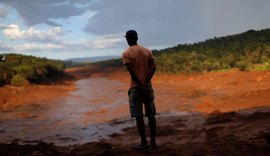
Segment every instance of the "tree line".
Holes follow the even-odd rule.
[[[176,46],[160,50],[153,50],[158,72],[165,73],[182,73],[203,72],[216,71],[223,70],[238,69],[242,71],[249,70],[266,70],[270,69],[270,29],[265,29],[260,31],[250,30],[240,34],[221,37],[205,40],[206,41],[190,44],[180,44]],[[112,60],[104,61],[96,63],[96,65],[107,66],[121,66],[121,59],[116,59]]]
[[[265,70],[270,69],[270,29],[266,29],[258,31],[250,30],[244,33],[222,37],[210,39],[202,42],[191,44],[180,44],[174,47],[161,50],[157,50],[153,51],[156,58],[157,65],[160,72],[172,73],[183,72],[204,72],[222,70],[226,70],[234,68],[237,68],[242,71],[247,70],[256,70],[261,69]]]
[[[44,58],[40,58],[32,56],[28,56],[17,54],[5,54],[5,60],[0,62],[0,85],[10,84],[14,85],[19,86],[31,83],[37,83],[42,81],[48,78],[57,77],[61,76],[63,74],[64,64],[60,61],[51,60]],[[0,54],[0,58],[4,57]]]

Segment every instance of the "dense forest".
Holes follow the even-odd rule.
[[[265,70],[270,69],[270,29],[266,29],[258,31],[250,30],[240,34],[210,39],[205,41],[192,44],[180,44],[174,47],[164,49],[160,50],[153,50],[158,71],[164,73],[179,73],[202,72],[224,70],[228,70],[233,68],[237,68],[242,71],[247,70]],[[96,64],[106,66],[117,66],[121,65],[121,59],[116,59],[112,60],[106,61],[96,63]]]
[[[158,51],[154,51],[158,68],[162,72],[197,72],[219,70],[224,70],[233,68],[237,68],[241,70],[266,69],[270,69],[270,29],[267,29],[259,31],[250,30],[246,32],[241,34],[222,37],[206,40],[207,41],[191,44],[177,45],[177,46]]]
[[[58,77],[62,75],[63,73],[64,65],[61,61],[57,61],[51,60],[44,58],[40,58],[31,56],[27,56],[18,54],[5,54],[5,60],[1,61],[0,64],[0,86],[6,84],[10,84],[18,86],[25,85],[31,83],[36,83],[40,82],[45,79],[54,77]],[[3,55],[0,55],[0,58],[3,58]]]

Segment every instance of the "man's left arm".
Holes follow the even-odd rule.
[[[129,59],[127,52],[125,52],[122,54],[123,62],[123,63],[127,68],[129,72],[131,77],[139,87],[141,85],[143,84],[139,81],[139,79],[134,70],[130,61],[130,57]]]

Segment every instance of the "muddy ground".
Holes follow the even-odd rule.
[[[110,139],[106,139],[98,142],[91,142],[81,145],[62,147],[57,147],[57,146],[40,142],[38,145],[19,145],[15,143],[9,144],[0,144],[0,154],[4,156],[23,155],[52,155],[75,156],[83,156],[87,155],[91,156],[104,155],[118,155],[122,156],[129,155],[133,156],[146,155],[159,155],[163,156],[180,155],[270,155],[270,127],[269,123],[270,119],[270,108],[258,108],[224,113],[216,112],[206,115],[198,113],[194,113],[178,116],[158,116],[157,136],[158,146],[157,148],[144,151],[136,151],[131,148],[131,146],[139,141],[135,127],[131,127],[124,129],[125,134],[113,134]]]
[[[54,124],[58,126],[57,130],[59,134],[54,135],[54,139],[65,134],[70,135],[79,135],[69,129],[61,132],[63,127],[76,126],[85,131],[91,131],[88,125],[104,123],[114,127],[121,125],[129,125],[120,133],[114,132],[107,137],[102,137],[96,142],[77,139],[72,145],[72,140],[68,140],[70,145],[61,146],[56,142],[52,144],[41,137],[33,142],[29,140],[21,140],[27,145],[23,145],[15,139],[17,134],[12,132],[11,141],[0,142],[0,155],[270,155],[269,146],[270,124],[270,71],[250,71],[244,72],[236,71],[193,74],[179,74],[175,75],[161,74],[156,74],[153,81],[156,97],[155,101],[158,112],[157,121],[157,132],[158,148],[154,150],[142,151],[135,151],[131,149],[132,145],[139,142],[136,129],[128,117],[127,92],[129,85],[129,74],[122,68],[98,68],[88,67],[77,69],[70,69],[66,72],[73,76],[74,80],[68,80],[63,83],[52,83],[45,85],[33,85],[21,88],[8,86],[0,89],[1,128],[0,135],[5,137],[10,131],[4,126],[8,124],[10,130],[19,130],[16,126],[12,127],[9,123],[20,123],[26,119],[29,127],[29,121],[39,120],[48,122],[48,113],[53,121],[52,114],[60,114],[64,110],[72,111],[58,118]],[[73,95],[79,96],[80,104],[84,102],[89,105],[99,106],[94,111],[88,106],[82,111],[66,106],[78,105],[69,101],[75,101]],[[95,82],[103,83],[104,92],[91,92],[91,99],[85,95],[88,91],[84,84],[99,84]],[[50,112],[37,113],[32,117],[34,109],[42,107],[52,108]],[[27,113],[17,113],[18,109],[28,111]],[[28,127],[24,127],[27,134],[31,138]],[[110,107],[102,107],[113,103],[113,112]],[[70,119],[66,121],[65,117],[71,114]],[[49,127],[48,131],[53,131],[54,127]],[[101,98],[104,94],[109,96]],[[97,91],[98,85],[94,85]],[[109,131],[113,129],[107,127]],[[36,135],[41,134],[37,131]]]

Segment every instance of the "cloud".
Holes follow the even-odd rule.
[[[67,19],[73,16],[77,16],[82,14],[87,10],[86,6],[79,7],[76,5],[77,3],[67,0],[48,0],[36,1],[26,0],[22,1],[14,0],[2,0],[1,2],[8,6],[9,6],[16,9],[18,13],[22,18],[26,25],[30,26],[38,24],[43,23],[53,26],[59,26],[61,25],[57,23],[52,21],[52,19]],[[78,1],[78,3],[87,4],[83,1]]]
[[[92,48],[97,49],[106,48],[110,48],[116,46],[118,44],[124,43],[125,41],[121,33],[121,35],[117,34],[119,35],[107,35],[96,38],[98,39],[86,41],[85,44],[86,46]]]
[[[261,29],[270,27],[270,17],[269,0],[193,0],[123,0],[38,0],[0,0],[0,17],[5,18],[7,15],[13,18],[1,19],[0,29],[5,36],[0,36],[3,39],[9,38],[0,44],[0,51],[12,49],[12,50],[35,51],[44,50],[48,47],[48,51],[59,52],[72,51],[76,52],[101,49],[110,51],[113,48],[126,47],[124,33],[130,29],[136,29],[139,35],[139,44],[154,47],[166,47],[184,43],[191,43],[217,36],[221,36],[238,33],[252,29]],[[92,40],[79,38],[90,37]],[[81,30],[85,32],[90,34],[82,34]],[[45,30],[49,25],[50,29]],[[11,22],[16,24],[9,25]],[[17,43],[17,47],[13,46]]]
[[[26,30],[21,30],[19,26],[20,25],[13,24],[6,26],[0,25],[0,29],[2,26],[3,32],[3,34],[10,39],[15,40],[19,39],[23,39],[32,41],[43,42],[57,42],[59,41],[61,36],[64,34],[61,27],[54,27],[48,30],[44,31],[36,30],[35,28],[31,27],[30,27]]]
[[[43,42],[37,43],[31,42],[24,44],[12,45],[8,45],[4,43],[0,43],[0,52],[6,52],[6,51],[19,53],[27,51],[32,52],[49,51],[53,52],[66,51],[83,51],[87,50],[89,51],[110,48],[117,46],[115,45],[120,45],[124,43],[123,34],[115,34],[113,35],[106,35],[95,38],[97,39],[89,40],[84,39],[80,40],[67,40],[64,38],[58,38],[57,42],[52,41],[52,39],[49,40],[52,42]],[[19,30],[17,25],[11,25],[6,29],[6,35],[9,35],[10,38],[15,39],[30,39],[34,41],[34,39],[38,39],[43,40],[45,35],[46,36],[50,36],[50,33],[54,34],[61,33],[61,30],[57,29],[52,29],[52,30],[45,33],[46,32],[41,32],[30,28],[26,31],[23,31]]]
[[[5,6],[6,7],[1,7],[0,10],[0,17],[5,18],[6,18],[6,17],[8,13],[9,7]]]
[[[142,0],[132,1],[120,0],[115,3],[115,1],[107,1],[103,0],[99,3],[90,6],[90,9],[94,10],[98,13],[89,19],[89,24],[85,27],[85,31],[92,34],[101,35],[107,34],[124,32],[130,29],[134,29],[138,31],[139,37],[139,41],[145,44],[150,45],[171,44],[175,44],[188,39],[184,38],[189,35],[188,33],[192,32],[194,34],[204,30],[204,25],[198,25],[203,22],[201,16],[201,10],[200,6],[202,2],[200,1],[195,1],[191,2],[182,0],[171,0],[167,1],[161,0]]]
[[[181,43],[200,41],[211,37],[241,32],[250,29],[260,29],[269,27],[270,16],[268,16],[270,13],[270,1],[264,0],[255,1],[251,0],[198,0],[188,1],[190,0],[138,0],[134,1],[130,0],[119,0],[115,1],[101,0],[97,3],[88,7],[97,12],[93,17],[89,19],[88,24],[84,29],[87,32],[97,35],[111,34],[124,32],[130,29],[134,29],[138,31],[139,37],[139,41],[147,45],[173,45]]]
[[[0,29],[2,29],[2,32],[6,37],[15,42],[18,42],[19,44],[15,46],[10,46],[6,44],[2,43],[0,51],[6,50],[8,49],[14,51],[27,51],[25,50],[33,51],[37,51],[41,50],[42,51],[46,49],[49,51],[52,50],[57,50],[61,49],[62,51],[77,50],[83,50],[90,49],[88,50],[101,49],[110,48],[114,47],[118,45],[122,45],[125,41],[122,33],[117,34],[105,35],[98,36],[92,39],[83,39],[79,40],[73,39],[75,40],[65,38],[64,34],[67,33],[63,31],[62,27],[53,27],[46,30],[39,30],[33,27],[29,27],[25,29],[20,28],[20,26],[16,24],[12,24],[8,25],[0,24]],[[25,43],[26,40],[27,44],[20,44]]]
[[[64,46],[59,44],[45,43],[31,43],[15,45],[6,45],[5,43],[1,43],[0,41],[0,53],[14,53],[31,52],[36,52],[47,51],[45,52],[54,51],[61,50],[66,48]]]
[[[4,44],[5,43],[0,42],[0,52],[5,52],[10,51],[10,48]]]
[[[216,0],[212,1],[208,0],[202,4],[204,18],[207,22],[205,22],[208,33],[213,33],[211,34],[217,33],[221,35],[224,35],[246,31],[249,29],[261,29],[270,27],[270,16],[268,16],[270,13],[269,5],[270,7],[270,1],[266,0],[260,0],[256,1],[252,0],[225,0],[227,1],[220,0]]]
[[[0,52],[3,53],[13,53],[30,52],[38,52],[45,51],[47,52],[60,50],[65,49],[64,45],[48,43],[30,43],[14,45],[7,45],[4,43],[0,43]]]
[[[13,51],[21,52],[24,51],[43,51],[58,50],[64,48],[62,45],[54,44],[21,44],[23,45],[18,45],[14,46],[11,48],[9,49],[13,49]]]
[[[270,1],[266,0],[260,0],[256,1],[252,0],[195,0],[191,1],[187,0],[135,0],[75,0],[48,0],[36,1],[26,0],[22,1],[16,0],[1,0],[0,3],[5,5],[2,12],[2,16],[5,16],[7,7],[15,8],[26,25],[31,26],[42,23],[55,27],[62,26],[57,21],[60,19],[68,19],[73,16],[83,16],[88,18],[88,25],[82,26],[86,32],[99,36],[122,33],[130,29],[136,29],[139,34],[139,41],[147,45],[174,45],[179,43],[200,41],[212,37],[241,32],[250,29],[260,29],[269,27],[270,13]]]
[[[85,49],[92,50],[103,49],[115,47],[115,46],[124,44],[125,40],[123,39],[122,34],[114,34],[112,35],[106,35],[97,37],[96,39],[90,40],[83,39],[78,41],[74,41],[66,40],[62,41],[62,45],[68,49],[77,50],[87,50]]]

